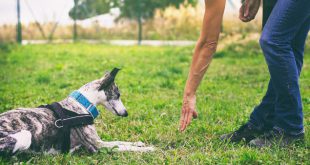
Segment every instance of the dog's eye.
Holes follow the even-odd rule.
[[[118,92],[117,97],[118,98],[120,98],[120,94]]]

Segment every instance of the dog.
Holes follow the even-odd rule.
[[[63,124],[65,120],[60,120],[55,112],[51,106],[41,106],[37,108],[19,108],[5,112],[0,115],[0,155],[15,154],[21,152],[43,152],[53,154],[62,153],[62,147],[69,144],[68,148],[71,153],[80,148],[83,148],[92,153],[98,152],[102,148],[114,148],[118,151],[138,151],[145,152],[154,150],[154,147],[146,147],[144,143],[140,142],[123,142],[119,141],[109,142],[105,142],[101,140],[96,131],[93,120],[98,114],[96,107],[96,105],[101,105],[113,113],[118,116],[127,117],[128,115],[127,111],[120,98],[120,92],[114,81],[116,75],[119,69],[115,68],[110,72],[106,73],[102,78],[95,80],[84,85],[65,99],[54,104],[62,108],[56,112],[63,113],[63,111],[67,111],[71,114],[76,114],[76,120],[67,122],[69,124],[83,120],[78,118],[81,117],[86,118],[90,122],[86,125],[80,122],[81,126],[76,126],[69,129],[67,142],[64,136]],[[86,103],[90,103],[85,107]],[[73,118],[68,117],[68,120]]]

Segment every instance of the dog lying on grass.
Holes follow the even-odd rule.
[[[122,142],[118,141],[110,142],[103,142],[98,135],[95,127],[93,123],[94,118],[99,114],[96,105],[103,105],[106,109],[119,116],[126,117],[128,114],[120,98],[120,93],[117,86],[114,81],[116,75],[119,69],[115,68],[100,79],[95,80],[81,87],[79,90],[75,91],[62,101],[49,105],[41,106],[37,108],[20,108],[8,111],[0,115],[0,155],[11,155],[20,152],[30,151],[39,152],[55,153],[66,152],[72,152],[80,148],[84,148],[88,151],[92,153],[96,152],[102,148],[115,148],[119,151],[138,151],[145,152],[154,150],[154,147],[145,147],[145,144],[141,142]]]

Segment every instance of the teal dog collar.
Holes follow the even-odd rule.
[[[89,100],[78,91],[73,91],[75,92],[72,92],[69,96],[74,99],[78,102],[85,108],[86,108],[88,112],[92,115],[94,119],[99,115],[99,111],[97,110],[96,106],[92,104]]]

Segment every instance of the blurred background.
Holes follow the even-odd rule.
[[[150,42],[149,40],[166,41],[183,41],[182,44],[191,44],[198,38],[200,31],[204,10],[204,0],[100,0],[0,0],[0,42],[22,42],[23,44],[36,43],[46,43],[50,42],[57,43],[79,41],[83,41],[91,43],[111,42],[117,44],[138,44]],[[221,38],[235,38],[257,36],[261,29],[261,11],[255,20],[248,24],[242,23],[238,19],[238,11],[241,4],[239,0],[228,0],[226,6],[222,30]]]

